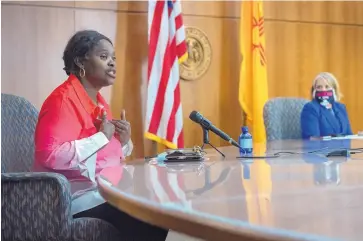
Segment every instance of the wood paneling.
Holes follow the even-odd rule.
[[[52,1],[47,2],[35,1],[21,1],[17,2],[2,2],[2,7],[1,11],[2,15],[2,57],[1,66],[2,92],[14,94],[25,97],[39,109],[47,96],[51,93],[53,89],[63,82],[67,77],[63,69],[64,66],[62,58],[63,52],[68,40],[75,31],[83,29],[94,29],[115,40],[117,20],[117,15],[114,3],[117,7],[117,2],[82,2],[66,1],[62,2]],[[101,90],[103,95],[107,101],[110,101],[112,86]],[[112,11],[104,10],[113,8]]]
[[[208,16],[221,17],[225,16],[225,1],[182,1],[182,7],[183,15],[186,16],[190,15],[195,16]],[[147,1],[121,1],[119,4],[119,11],[128,12],[147,13],[148,9]],[[232,2],[228,2],[230,3],[235,4]]]
[[[109,10],[116,11],[118,8],[117,1],[2,1],[2,4],[11,5],[16,5],[37,6],[50,7],[65,8],[91,9],[98,10]]]
[[[335,24],[339,23],[344,24],[348,24],[363,25],[363,2],[357,1],[349,1],[351,2],[343,1],[264,1],[265,13],[265,19],[273,19],[293,21],[299,21],[321,23],[330,23]]]
[[[28,0],[30,1],[1,1],[2,5],[14,5],[18,6],[18,5],[37,6],[56,7],[60,7],[73,8],[75,5],[75,1],[34,1]]]
[[[319,22],[353,24],[363,24],[363,2],[357,1],[352,1],[348,2],[344,1],[264,1],[265,19],[274,19],[290,21]],[[182,10],[184,15],[224,18],[234,18],[239,19],[240,15],[240,1],[189,1],[182,1]],[[119,3],[119,11],[128,12],[147,12],[147,2],[143,1],[123,1]]]
[[[148,8],[147,1],[120,1],[118,4],[118,9],[119,11],[133,13],[131,12],[143,13],[147,13]]]
[[[116,11],[118,8],[118,2],[116,1],[75,1],[75,7],[78,8],[90,9],[101,10],[109,10]],[[115,23],[112,24],[115,25]]]
[[[224,2],[222,1],[215,1],[217,2],[209,1],[204,2],[200,1],[183,1],[182,4],[182,9],[184,14],[189,15],[197,15],[206,16],[204,15],[213,16],[224,16]]]
[[[63,82],[66,77],[63,67],[62,53],[68,39],[74,31],[74,9],[34,7],[7,5],[2,4],[1,12],[2,22],[2,38],[1,45],[2,49],[1,60],[1,84],[2,92],[15,94],[24,97],[30,101],[39,109],[45,99],[53,89]]]
[[[221,69],[221,74],[219,77],[219,83],[220,101],[219,105],[220,113],[220,118],[219,127],[237,141],[241,131],[240,127],[244,125],[244,115],[239,102],[239,81],[240,69],[242,58],[239,49],[239,35],[237,34],[239,31],[239,20],[233,19],[223,19],[223,30],[220,35],[222,48],[221,50],[222,54],[220,59],[214,59],[215,62],[219,61],[219,66]],[[221,145],[230,145],[222,140]],[[210,79],[209,81],[214,81]]]

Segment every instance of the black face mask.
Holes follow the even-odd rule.
[[[328,90],[326,91],[314,91],[314,98],[322,105],[326,107],[330,104],[330,105],[334,103],[335,99],[335,95],[333,90]]]

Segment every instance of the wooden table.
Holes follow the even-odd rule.
[[[300,141],[294,140],[270,142],[266,145],[255,146],[260,150],[266,148],[268,153],[274,153],[283,150],[301,154],[284,155],[274,159],[237,159],[238,151],[235,147],[219,148],[227,155],[224,159],[212,149],[207,150],[209,160],[202,163],[190,163],[168,164],[154,160],[147,162],[143,160],[136,160],[124,166],[122,175],[112,176],[112,170],[103,170],[98,180],[100,193],[110,203],[128,214],[153,224],[207,240],[277,240],[361,240],[363,236],[363,154],[355,154],[348,158],[342,157],[326,157],[322,154],[336,148],[363,148],[363,140]],[[306,154],[314,150],[320,150],[319,154]]]

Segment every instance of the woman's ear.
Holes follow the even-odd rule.
[[[75,65],[79,67],[80,69],[84,69],[84,67],[83,60],[82,60],[78,57],[77,56],[74,60]]]

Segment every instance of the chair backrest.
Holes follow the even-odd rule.
[[[1,94],[1,173],[18,172],[26,172],[30,171],[33,164],[34,156],[34,134],[39,112],[30,102],[23,98],[9,94]]]
[[[297,139],[302,139],[301,131],[300,116],[304,105],[310,101],[302,98],[279,97],[279,98],[270,99],[264,106],[264,121],[266,130],[267,140]]]

